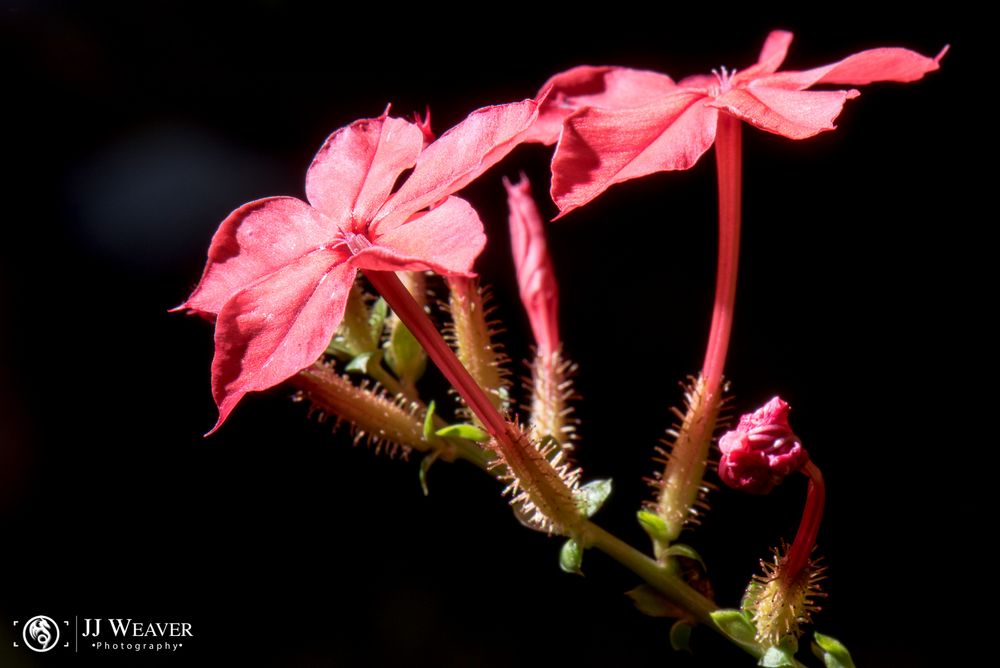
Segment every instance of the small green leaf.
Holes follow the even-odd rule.
[[[428,406],[423,425],[423,433],[424,439],[430,442],[436,434],[433,426],[433,421],[435,410],[435,403],[432,399]]]
[[[631,598],[637,609],[644,614],[653,617],[683,618],[686,614],[684,610],[673,603],[657,590],[645,584],[626,592],[627,597]]]
[[[612,483],[611,479],[602,479],[589,482],[579,488],[575,493],[577,505],[581,512],[587,517],[592,517],[602,506],[612,491]]]
[[[445,437],[456,437],[479,442],[483,442],[489,440],[489,435],[479,428],[469,424],[456,424],[444,427],[434,432],[436,436]]]
[[[368,367],[379,364],[381,359],[382,353],[379,351],[362,353],[356,356],[345,366],[345,371],[349,373],[356,373],[369,374]]]
[[[693,627],[690,623],[684,620],[679,620],[672,625],[670,632],[670,641],[672,648],[676,651],[691,651],[690,646],[690,638]]]
[[[328,345],[325,354],[338,357],[338,358],[349,357],[353,356],[352,348],[344,338],[344,337],[339,334],[335,334]]]
[[[427,473],[432,465],[438,457],[439,451],[435,450],[423,458],[420,463],[419,470],[419,479],[424,496],[429,496],[429,490],[426,479]]]
[[[668,531],[667,526],[664,520],[653,512],[644,510],[640,510],[637,514],[638,520],[643,528],[652,539],[661,542],[668,542]]]
[[[757,664],[767,668],[782,668],[793,667],[796,665],[794,656],[784,649],[775,646],[768,648]]]
[[[570,539],[565,542],[560,551],[560,568],[567,573],[583,575],[581,568],[583,553],[583,549],[576,540]]]
[[[380,297],[373,305],[370,312],[368,320],[371,340],[376,346],[381,339],[382,331],[388,312],[388,306],[384,299]]]
[[[673,543],[665,550],[664,554],[668,556],[675,557],[679,556],[694,560],[700,564],[703,571],[707,571],[705,564],[699,553],[695,549],[688,545],[679,543]]]
[[[426,366],[427,357],[421,346],[406,327],[402,323],[398,323],[393,328],[389,340],[384,346],[386,362],[397,377],[405,382],[414,383],[422,376]]]
[[[756,629],[741,611],[730,609],[723,609],[715,611],[709,614],[717,626],[726,634],[738,642],[746,644],[755,644]]]
[[[839,641],[834,638],[825,635],[818,632],[814,632],[811,648],[815,656],[822,659],[826,668],[854,668],[855,665],[846,647]]]

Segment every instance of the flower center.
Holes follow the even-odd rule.
[[[716,97],[727,92],[732,89],[732,82],[737,70],[730,71],[724,66],[720,66],[719,70],[713,69],[712,72],[716,78],[718,83],[710,87],[710,95]]]
[[[352,255],[356,255],[363,250],[372,246],[371,242],[366,236],[349,231],[345,231],[340,234],[338,239],[345,243]]]

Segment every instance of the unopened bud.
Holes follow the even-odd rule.
[[[789,474],[798,470],[810,460],[798,437],[792,431],[788,422],[789,405],[777,396],[756,411],[742,416],[736,429],[728,432],[720,438],[719,445],[722,455],[719,466],[719,477],[729,486],[756,494],[767,494]]]

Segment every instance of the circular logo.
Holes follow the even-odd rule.
[[[47,652],[57,645],[60,633],[58,626],[52,618],[44,615],[36,615],[26,622],[23,628],[23,640],[30,649],[37,652]]]

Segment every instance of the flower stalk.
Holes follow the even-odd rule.
[[[565,535],[576,535],[584,519],[578,510],[573,490],[564,480],[564,473],[555,468],[516,425],[508,423],[497,411],[490,397],[477,383],[394,273],[368,270],[365,275],[407,327],[492,438],[491,442],[509,475],[500,472],[500,477],[509,479],[508,489],[515,494],[514,501],[521,506],[522,516],[530,518],[536,528]]]
[[[723,375],[732,327],[737,281],[741,216],[742,163],[741,121],[726,113],[720,113],[715,139],[719,208],[719,235],[716,289],[710,331],[701,373],[687,394],[687,409],[660,480],[660,491],[655,510],[667,525],[667,534],[654,540],[657,555],[662,557],[670,543],[678,537],[684,525],[694,513],[694,507],[701,493],[709,449],[722,403]]]
[[[808,565],[815,544],[825,505],[825,483],[821,471],[810,459],[800,470],[809,480],[806,500],[801,521],[792,545],[788,552],[786,559],[786,567],[790,578],[794,578]]]

